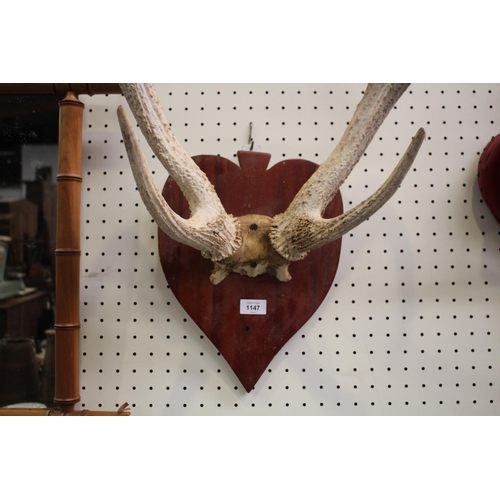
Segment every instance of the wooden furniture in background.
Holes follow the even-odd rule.
[[[58,162],[56,254],[56,294],[55,298],[56,376],[55,401],[60,405],[61,412],[46,412],[38,413],[26,411],[21,414],[72,415],[98,414],[129,415],[125,404],[116,412],[93,412],[89,411],[75,412],[75,404],[80,401],[79,364],[79,338],[80,328],[79,315],[80,267],[80,225],[82,126],[84,105],[78,98],[78,94],[120,94],[121,90],[118,84],[73,84],[45,83],[43,84],[0,84],[0,94],[9,95],[46,94],[65,95],[60,104],[59,137],[59,157]],[[16,410],[1,410],[0,415],[16,414]]]
[[[47,235],[45,236],[46,240],[47,251],[53,256],[55,249],[56,232],[57,210],[57,186],[45,180],[37,180],[35,181],[24,181],[26,189],[26,199],[36,204],[39,210],[39,222],[41,218],[46,226]]]
[[[10,245],[8,260],[10,265],[21,266],[25,264],[25,253],[24,246],[27,240],[34,240],[38,227],[38,208],[36,204],[26,199],[2,199],[0,202],[0,235],[12,237],[12,241]]]
[[[22,296],[12,297],[8,299],[0,301],[0,338],[6,337],[13,338],[30,338],[36,341],[38,333],[38,324],[46,305],[48,292],[41,290]]]

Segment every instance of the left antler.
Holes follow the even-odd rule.
[[[270,239],[277,252],[289,261],[294,261],[302,258],[311,250],[333,241],[354,228],[376,212],[392,197],[410,168],[425,137],[425,130],[419,129],[407,150],[389,178],[377,192],[354,208],[335,218],[328,220],[322,217],[325,209],[367,148],[382,123],[409,84],[369,84],[341,140],[330,156],[318,169],[295,197],[285,213],[275,216],[270,233]]]
[[[118,118],[127,152],[137,187],[145,205],[155,221],[163,231],[175,240],[200,250],[205,257],[217,261],[233,255],[241,245],[240,229],[238,220],[227,213],[209,180],[184,150],[175,137],[158,101],[154,88],[151,84],[119,84],[142,132],[154,153],[178,184],[188,202],[191,212],[191,218],[185,219],[176,214],[166,202],[154,181],[131,123],[122,107],[118,107]]]

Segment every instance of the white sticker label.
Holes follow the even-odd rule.
[[[247,299],[240,299],[240,314],[251,315],[265,315],[267,312],[267,300]]]

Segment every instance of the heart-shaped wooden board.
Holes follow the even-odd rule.
[[[291,281],[284,283],[269,275],[261,275],[253,278],[232,274],[215,287],[209,280],[214,263],[202,257],[199,251],[174,241],[159,230],[159,253],[162,267],[169,286],[182,306],[224,357],[247,391],[251,391],[270,362],[283,346],[304,324],[322,303],[334,280],[340,256],[341,238],[309,253],[307,257],[290,265]],[[202,155],[193,158],[212,183],[227,212],[235,216],[258,214],[272,216],[284,212],[298,191],[319,166],[307,160],[285,160],[267,169],[271,156],[267,153],[240,151],[238,155],[240,166],[220,156]],[[190,215],[187,203],[176,183],[169,176],[163,190],[163,195],[174,211],[187,219]],[[240,300],[265,300],[267,314],[241,314]],[[327,219],[343,213],[340,191],[324,212]]]

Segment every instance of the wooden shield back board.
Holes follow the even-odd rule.
[[[219,350],[247,391],[251,391],[273,358],[283,346],[304,324],[322,303],[333,282],[339,262],[341,246],[340,239],[311,252],[305,259],[292,263],[289,269],[292,280],[284,284],[268,274],[253,278],[232,274],[215,287],[209,280],[214,263],[202,257],[199,251],[174,241],[159,230],[159,254],[164,273],[171,290],[189,315]],[[220,156],[202,155],[193,158],[214,186],[227,212],[232,215],[259,214],[271,216],[284,212],[298,191],[317,168],[317,164],[303,159],[282,161],[267,169],[271,156],[266,153],[239,151],[238,156],[240,166]],[[190,215],[187,203],[176,183],[169,176],[163,190],[163,195],[174,211],[187,219]],[[265,301],[267,314],[241,314],[240,301],[251,300]],[[325,217],[330,218],[342,213],[343,209],[340,191],[325,211]]]

